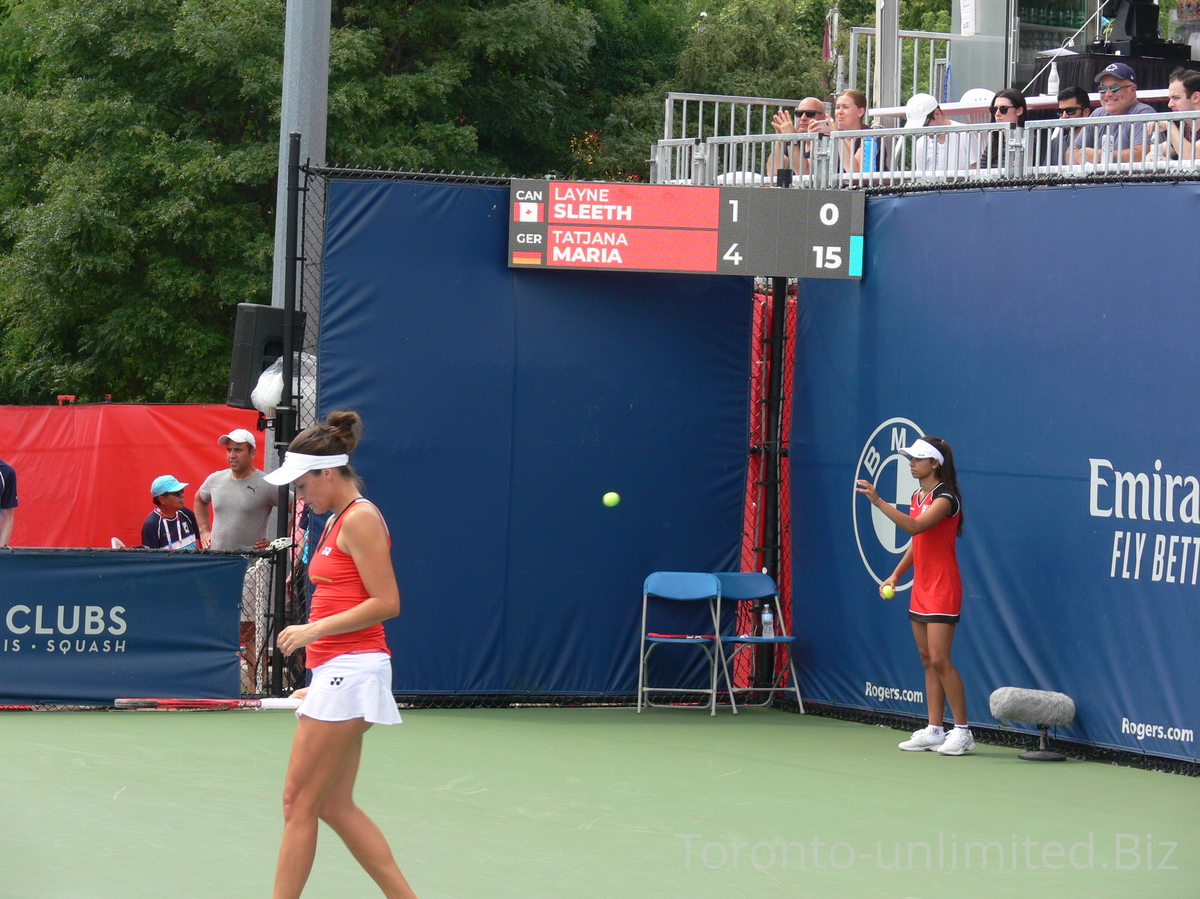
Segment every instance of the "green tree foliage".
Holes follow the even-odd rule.
[[[9,4],[1,36],[8,89],[0,99],[0,204],[0,398],[7,402],[46,402],[65,392],[90,401],[109,393],[120,400],[220,400],[227,375],[232,305],[269,299],[272,240],[269,226],[278,124],[270,115],[279,98],[281,6],[249,0],[18,0]]]
[[[359,165],[393,168],[491,171],[534,170],[554,167],[572,124],[572,89],[585,73],[595,41],[596,17],[584,6],[552,0],[507,0],[503,2],[451,2],[447,0],[341,0],[335,3],[331,46],[329,158]]]

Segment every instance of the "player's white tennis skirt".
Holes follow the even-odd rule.
[[[297,718],[301,715],[324,721],[339,721],[361,718],[372,724],[393,724],[402,722],[394,697],[391,692],[392,676],[389,654],[381,652],[341,654],[313,670],[308,692],[296,712]]]

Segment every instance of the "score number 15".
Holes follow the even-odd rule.
[[[817,268],[835,269],[840,267],[842,263],[841,254],[841,247],[835,246],[821,247],[823,246],[813,246],[813,250],[815,254],[815,263]]]

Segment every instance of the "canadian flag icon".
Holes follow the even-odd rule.
[[[539,222],[544,221],[544,204],[533,202],[516,202],[515,208],[514,220],[520,222]]]

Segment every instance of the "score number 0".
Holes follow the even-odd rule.
[[[817,268],[835,269],[840,267],[842,263],[840,246],[814,246],[813,250],[815,254]],[[827,203],[822,206],[818,215],[823,225],[830,226],[836,224],[840,216],[840,212],[837,204]],[[735,242],[731,245],[722,258],[739,266],[744,256],[736,251],[739,245]],[[731,212],[732,222],[736,223],[738,219],[739,201],[732,199],[728,201],[732,208]]]

